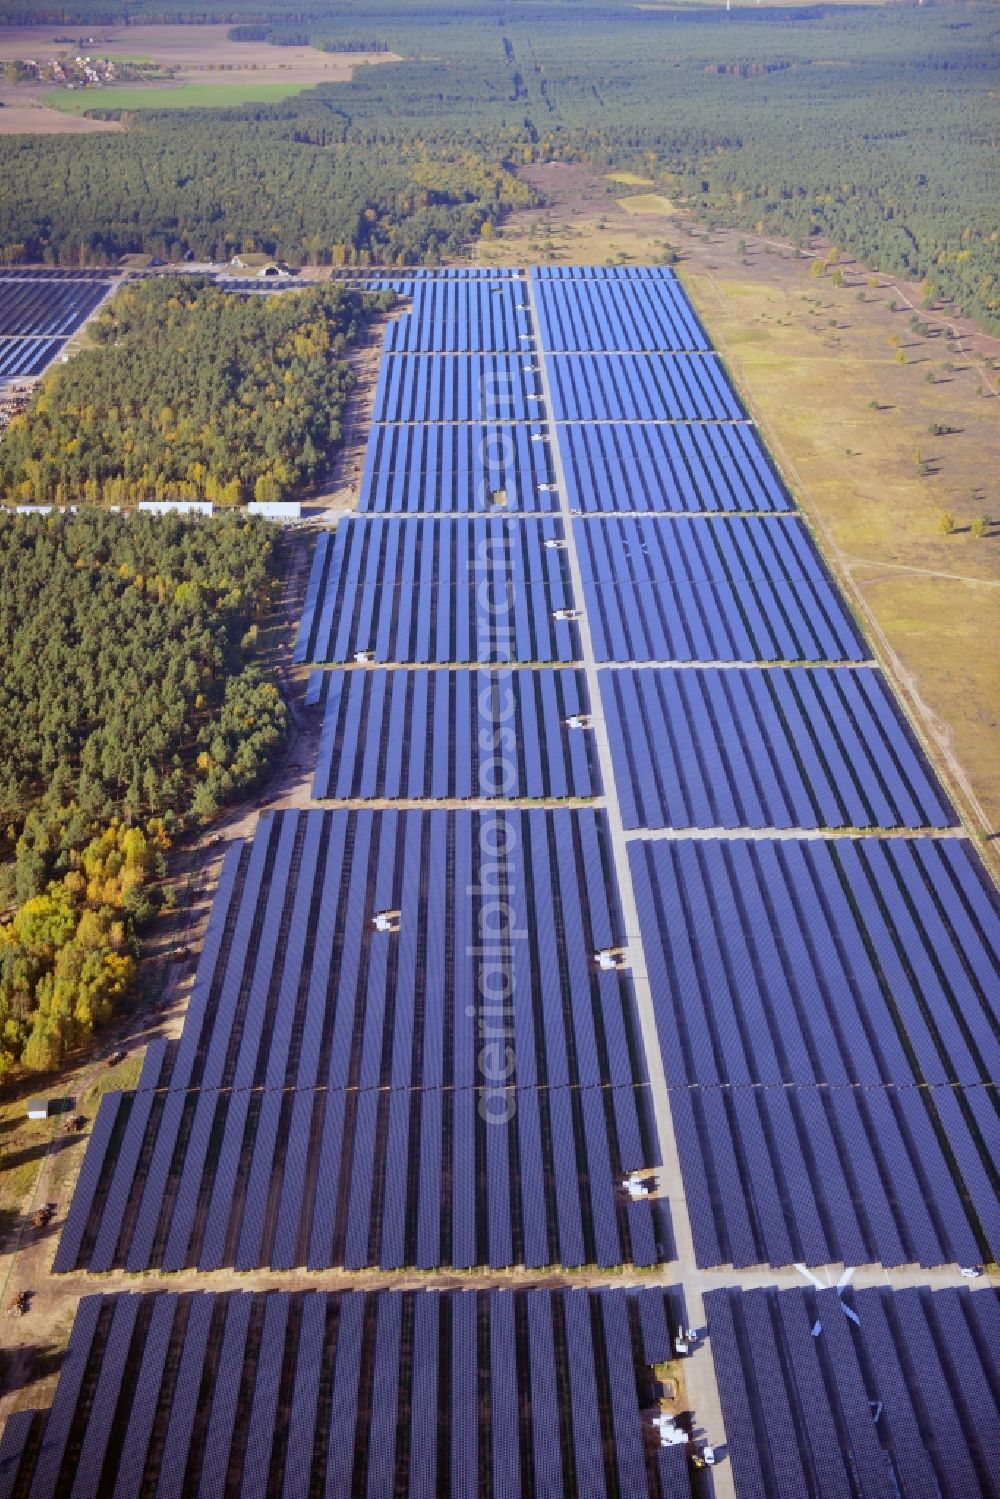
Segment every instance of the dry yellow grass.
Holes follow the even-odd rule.
[[[606,180],[621,186],[654,186],[654,179],[649,177],[636,174],[630,171],[618,171],[605,174]]]
[[[673,214],[674,209],[672,201],[663,195],[655,193],[644,193],[617,200],[619,205],[625,212],[635,215],[657,215],[661,216]]]

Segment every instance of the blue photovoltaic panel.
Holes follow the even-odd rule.
[[[532,335],[524,288],[510,277],[493,280],[437,280],[414,284],[411,301],[387,325],[384,349],[387,354],[442,352],[520,352]]]
[[[119,1093],[104,1094],[101,1098],[95,1123],[87,1144],[87,1149],[53,1263],[55,1272],[72,1269],[77,1262],[103,1169],[107,1160],[108,1150],[120,1108],[125,1095]]]
[[[106,295],[112,284],[110,280],[64,278],[48,279],[0,272],[0,338],[7,336],[49,338],[66,338],[75,332]]]
[[[545,268],[535,273],[536,330],[523,278],[472,269],[383,277],[411,300],[389,323],[357,518],[319,541],[296,659],[353,667],[312,676],[306,699],[327,713],[316,791],[348,800],[475,797],[512,688],[507,797],[577,797],[598,790],[587,736],[565,720],[588,709],[580,676],[578,627],[555,612],[585,605],[599,661],[660,664],[601,676],[626,825],[634,829],[945,828],[954,817],[876,671],[790,665],[870,658],[784,490],[677,280],[658,267]],[[628,1200],[620,1178],[659,1161],[629,973],[600,969],[596,954],[625,940],[602,814],[507,807],[501,812],[318,812],[263,819],[256,839],[228,855],[181,1041],[149,1055],[137,1093],[104,1100],[56,1261],[59,1269],[369,1268],[657,1264],[672,1252],[667,1204]],[[996,1255],[998,906],[961,840],[767,838],[634,841],[638,906],[699,1263],[970,1262]],[[126,1497],[161,1472],[161,1499],[190,1486],[220,1493],[237,1471],[244,1494],[387,1493],[521,1496],[572,1483],[575,1493],[672,1495],[688,1491],[685,1454],[647,1446],[637,1416],[651,1394],[634,1361],[669,1356],[673,1331],[661,1293],[577,1293],[524,1303],[513,1296],[180,1299],[148,1311],[121,1297],[85,1314],[42,1447],[47,1482]],[[731,1338],[726,1424],[739,1496],[975,1495],[990,1480],[985,1454],[997,1445],[995,1321],[965,1301],[855,1298],[867,1348],[831,1291],[815,1305],[763,1297],[715,1315],[713,1338]],[[571,597],[551,444],[560,441],[586,596]],[[483,1089],[487,973],[502,982],[504,1025],[494,1088]],[[495,954],[483,918],[493,891],[506,912]],[[881,1442],[867,1397],[873,1380],[895,1442]],[[462,668],[387,673],[369,662]],[[486,673],[476,665],[512,661],[531,669]],[[543,401],[542,356],[556,409]]]
[[[82,1301],[51,1409],[39,1449],[26,1439],[31,1412],[9,1418],[0,1448],[13,1487],[38,1499],[99,1493],[134,1499],[155,1487],[158,1495],[230,1493],[234,1474],[239,1493],[299,1499],[312,1489],[338,1499],[406,1493],[413,1499],[477,1499],[483,1471],[495,1496],[561,1493],[566,1473],[576,1472],[575,1494],[653,1499],[659,1494],[656,1453],[646,1449],[640,1410],[648,1389],[648,1373],[629,1335],[636,1295],[619,1289],[598,1294],[580,1291],[198,1293],[182,1298],[121,1294]],[[133,1328],[134,1358],[127,1359],[125,1328]]]
[[[962,841],[893,838],[802,842],[674,841],[633,844],[631,855],[640,920],[699,1263],[970,1263],[982,1258],[977,1231],[994,1252],[1000,1242],[1000,1216],[987,1168],[998,1138],[997,1074],[1000,913],[970,850]]]
[[[101,1296],[87,1296],[80,1301],[66,1351],[61,1364],[59,1381],[45,1423],[44,1434],[30,1486],[31,1499],[52,1499],[65,1492],[60,1482],[66,1446],[74,1423],[80,1394],[93,1353],[95,1339],[103,1310],[106,1322],[110,1308]]]
[[[575,354],[545,353],[552,398],[551,418],[557,421],[743,421],[745,415],[716,354]]]
[[[536,291],[541,346],[551,352],[616,352],[705,351],[709,343],[678,281],[666,276],[639,282],[539,280]]]
[[[403,671],[351,670],[321,672],[311,700],[324,704],[324,720],[312,796],[337,799],[504,798],[558,799],[594,796],[599,784],[592,730],[570,726],[572,719],[590,712],[582,671],[504,670],[470,672],[465,670]]]
[[[102,1492],[101,1481],[102,1468],[106,1457],[111,1424],[118,1403],[123,1370],[133,1339],[140,1302],[138,1298],[122,1297],[115,1299],[90,1413],[76,1462],[73,1480],[73,1494],[81,1499],[98,1499]]]
[[[536,265],[529,272],[532,278],[540,282],[553,280],[568,281],[655,282],[674,279],[675,273],[668,267],[634,265],[636,266]]]
[[[342,664],[367,651],[376,662],[448,663],[573,661],[579,655],[574,622],[556,616],[573,608],[565,550],[559,548],[563,526],[559,519],[488,518],[390,520],[370,518],[342,521],[333,537],[322,538],[316,551],[294,660]]]
[[[496,422],[533,420],[543,414],[540,376],[535,367],[536,361],[514,354],[402,354],[385,357],[380,368],[372,419],[376,422]]]
[[[649,1262],[663,1257],[666,1235],[649,1203],[629,1205],[616,1187],[623,1172],[655,1164],[630,973],[599,968],[596,954],[623,941],[602,816],[587,810],[499,812],[317,812],[264,818],[256,838],[223,871],[232,891],[228,920],[214,925],[166,1087],[106,1097],[58,1258],[59,1268],[260,1266],[435,1264],[450,1251],[441,1226],[455,1220],[450,1252],[456,1263]],[[500,1049],[498,1083],[518,1085],[515,1126],[503,1091],[483,1106],[497,1108],[506,1127],[484,1135],[485,1157],[472,1149],[485,1118],[471,1089],[482,1086],[488,999],[498,980],[503,984],[514,1066]],[[494,887],[504,890],[504,925],[498,930],[486,898]],[[398,911],[399,932],[377,932],[372,917],[381,910]],[[408,1193],[406,1165],[419,1147],[421,1168],[417,1192]],[[451,1139],[469,1155],[453,1157]],[[485,1221],[476,1207],[486,1193]]]
[[[35,1410],[19,1410],[9,1414],[0,1439],[0,1499],[9,1499],[14,1494],[19,1472],[24,1461],[32,1430],[37,1414]]]
[[[514,512],[550,513],[559,507],[548,427],[537,422],[514,424],[372,425],[357,508],[362,513],[422,514],[459,513],[504,514]]]
[[[482,1080],[477,1065],[485,970],[501,966],[517,1056],[514,1083],[588,1084],[645,1082],[629,973],[598,970],[595,953],[622,945],[623,932],[603,813],[584,808],[542,810],[289,812],[261,819],[257,838],[241,850],[241,903],[227,927],[222,949],[203,960],[169,1087],[473,1086]],[[493,919],[488,882],[502,881],[505,923],[484,954],[480,928]],[[399,911],[399,933],[376,933],[372,921],[378,911]],[[266,944],[259,937],[268,925],[275,934]]]
[[[619,1120],[632,1116],[627,1135],[652,1140],[647,1089],[590,1087],[492,1090],[389,1089],[170,1093],[180,1106],[126,1126],[121,1149],[134,1153],[168,1149],[181,1180],[175,1190],[160,1181],[157,1196],[137,1171],[130,1184],[128,1225],[137,1222],[137,1207],[161,1228],[141,1257],[128,1227],[116,1252],[100,1268],[161,1269],[331,1268],[473,1266],[658,1263],[668,1256],[661,1204],[628,1201],[619,1184],[625,1171],[656,1167],[655,1147],[644,1143],[640,1160],[618,1143]],[[103,1232],[103,1202],[98,1201],[88,1226],[90,1243]],[[408,1172],[418,1138],[420,1170],[416,1193],[408,1192]],[[218,1152],[202,1149],[199,1129],[223,1142]],[[108,1179],[116,1168],[113,1145],[100,1165]],[[580,1225],[573,1240],[566,1235],[566,1213]],[[441,1224],[465,1224],[450,1235],[450,1251]],[[75,1268],[96,1268],[84,1249]],[[239,1171],[227,1171],[227,1154],[240,1163]],[[554,1199],[543,1189],[546,1179],[556,1184]],[[315,1198],[302,1183],[321,1182]],[[280,1213],[267,1213],[267,1201],[280,1205]],[[209,1204],[208,1212],[194,1213],[197,1203]]]
[[[596,659],[607,662],[864,660],[871,656],[799,517],[793,516],[753,517],[604,517],[574,521],[585,599]]]
[[[617,776],[618,792],[625,828],[683,828],[955,827],[958,819],[900,711],[882,673],[874,668],[749,668],[690,670],[680,668],[616,669],[600,673],[601,693]]]
[[[408,267],[396,277],[391,273],[349,269],[337,273],[339,278],[345,277],[352,279],[359,277],[366,280],[374,276],[379,284],[396,285],[400,278],[412,283],[475,280],[519,279],[525,274],[522,269],[514,267],[470,266],[434,266],[430,267]]]
[[[794,508],[770,462],[755,428],[747,424],[715,424],[564,423],[557,426],[571,509],[583,512],[702,512],[787,511]]]
[[[0,338],[0,379],[8,378],[29,377],[40,374],[44,369],[64,348],[65,340],[51,338],[28,337],[24,338]]]
[[[806,1492],[832,1499],[897,1499],[901,1495],[935,1494],[945,1499],[989,1499],[996,1494],[995,1473],[1000,1431],[996,1394],[1000,1382],[995,1294],[991,1291],[907,1289],[896,1292],[871,1286],[848,1294],[850,1319],[835,1290],[711,1290],[704,1299],[737,1499],[797,1499]]]

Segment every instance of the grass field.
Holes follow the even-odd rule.
[[[235,83],[132,86],[114,87],[93,90],[55,91],[47,96],[46,102],[62,112],[79,115],[95,109],[132,111],[147,109],[217,108],[234,107],[249,103],[272,103],[302,91],[303,85],[298,81],[266,82],[239,81]]]
[[[644,193],[617,200],[620,207],[630,214],[640,215],[647,214],[667,215],[673,213],[673,202],[668,198],[658,193]]]
[[[654,182],[652,178],[641,176],[629,171],[619,171],[606,174],[607,180],[622,186],[653,186]]]

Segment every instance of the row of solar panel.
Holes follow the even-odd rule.
[[[585,512],[629,512],[783,511],[793,509],[754,427],[747,424],[642,424],[636,423],[592,424],[560,423],[558,433],[571,510]]]
[[[384,354],[411,353],[503,352],[516,353],[532,341],[532,327],[524,286],[513,279],[499,279],[493,282],[465,280],[431,281],[415,284],[409,304],[387,323],[384,347]]]
[[[529,268],[517,267],[469,266],[409,267],[397,275],[359,271],[348,268],[331,273],[338,279],[362,277],[367,280],[374,277],[377,285],[394,285],[403,280],[414,285],[420,282],[431,281],[525,279],[529,277],[540,282],[555,280],[562,281],[662,282],[675,279],[675,273],[669,267],[641,265],[624,266],[584,265],[536,265]]]
[[[647,1198],[633,1200],[622,1186],[623,1174],[657,1165],[646,1088],[509,1088],[499,1085],[477,1089],[245,1090],[142,1090],[104,1095],[55,1259],[54,1271],[180,1269],[404,1268],[653,1264],[669,1258],[671,1236],[664,1205]],[[498,1068],[505,1066],[505,1049],[497,1044]]]
[[[873,668],[619,668],[600,672],[603,709],[608,725],[624,825],[628,829],[954,828],[958,820],[879,671]],[[317,799],[559,799],[597,795],[598,775],[589,721],[590,705],[580,670],[314,671],[305,704],[323,706],[324,716],[313,794]]]
[[[715,354],[545,354],[553,395],[553,420],[742,422],[746,418]],[[372,416],[375,422],[535,421],[543,416],[544,401],[536,355],[527,351],[521,355],[504,353],[400,354],[382,360]]]
[[[572,661],[578,657],[572,598],[559,518],[409,518],[392,521],[370,518],[342,521],[335,534],[324,533],[316,547],[295,656],[296,661],[346,663],[367,652],[377,662]],[[867,649],[798,516],[594,517],[574,522],[595,653],[599,661],[857,661],[867,658]]]
[[[0,1493],[29,1492],[35,1498],[135,1498],[154,1489],[164,1499],[195,1493],[251,1499],[409,1495],[411,1499],[580,1494],[593,1499],[655,1499],[660,1490],[641,1412],[651,1399],[651,1363],[668,1357],[669,1335],[663,1291],[423,1293],[121,1295],[85,1298],[80,1304],[48,1420],[29,1411],[10,1418],[0,1450]]]
[[[598,793],[599,781],[592,735],[582,720],[590,712],[583,673],[577,669],[479,671],[441,669],[430,671],[317,671],[311,676],[305,705],[323,704],[324,716],[313,789],[313,798],[350,799],[588,798]]]
[[[295,654],[296,662],[349,662],[366,652],[374,662],[521,662],[574,661],[579,655],[565,552],[561,549],[562,523],[556,517],[533,520],[512,518],[362,519],[341,521],[335,534],[324,533],[317,544]]]
[[[550,352],[652,352],[707,351],[710,345],[677,279],[663,277],[642,282],[562,280],[538,280],[535,292],[539,323],[538,336],[541,347]]]
[[[111,283],[97,280],[43,280],[6,275],[0,271],[0,336],[66,337],[72,334],[99,304],[109,290]]]
[[[571,510],[585,513],[638,511],[692,513],[719,511],[783,511],[792,508],[751,425],[673,424],[560,424],[558,430]],[[505,510],[551,512],[559,507],[549,428],[540,423],[421,425],[374,424],[371,429],[357,508],[363,513],[425,514]]]
[[[415,284],[428,281],[439,282],[524,279],[526,273],[522,267],[463,266],[441,266],[430,267],[405,267],[398,274],[351,268],[338,269],[330,274],[336,279],[352,279],[361,278],[367,281],[374,279],[377,285],[394,284],[401,280]]]
[[[548,427],[532,424],[390,425],[372,425],[358,501],[359,512],[422,513],[521,511],[551,512],[559,507]]]
[[[550,418],[559,421],[745,421],[745,414],[716,354],[650,354],[544,353],[552,395]]]
[[[41,373],[45,368],[64,348],[66,339],[33,337],[13,338],[0,338],[0,379],[13,379],[21,377],[32,377]]]
[[[995,1080],[1000,1062],[1000,915],[981,866],[963,840],[883,838],[833,841],[639,840],[630,849],[641,928],[699,1263],[974,1263],[1000,1250],[995,1161],[1000,1122]]]
[[[681,668],[617,669],[600,672],[601,694],[615,766],[619,799],[625,828],[880,828],[955,827],[958,819],[906,722],[881,672],[872,668],[748,667],[692,671]]]
[[[858,661],[870,654],[799,517],[777,515],[768,517],[721,516],[671,517],[603,516],[574,521],[587,612],[595,656],[599,662],[744,661]]]
[[[623,934],[603,814],[588,809],[512,811],[499,812],[289,812],[263,818],[253,842],[233,847],[226,858],[178,1050],[170,1087],[471,1087],[483,1082],[480,1052],[492,1023],[502,1027],[516,1058],[502,1079],[514,1085],[645,1082],[630,976],[597,963],[594,955],[621,946]],[[377,930],[374,918],[390,911],[398,931]]]
[[[112,284],[122,275],[121,271],[113,267],[94,268],[80,267],[65,269],[50,267],[12,266],[0,270],[0,280],[33,281],[46,281],[52,283],[97,281]]]
[[[706,351],[710,346],[677,280],[663,278],[646,282],[540,281],[537,290],[541,342],[549,352],[625,352]],[[511,278],[493,280],[442,280],[413,283],[409,306],[388,323],[384,348],[386,353],[517,352],[534,339],[526,287]]]
[[[996,1456],[1000,1449],[1000,1311],[993,1291],[906,1289],[895,1292],[871,1286],[840,1298],[835,1289],[710,1291],[705,1298],[711,1344],[718,1380],[737,1499],[801,1499],[806,1494],[828,1499],[897,1499],[924,1495],[947,1499],[994,1499],[998,1493]]]
[[[598,282],[602,281],[623,282],[632,282],[636,281],[652,283],[676,279],[674,271],[668,267],[648,265],[537,265],[532,267],[528,273],[533,279],[544,282],[548,280]]]
[[[472,354],[400,354],[382,359],[375,395],[372,420],[376,422],[497,422],[538,420],[544,412],[536,357],[532,355],[480,353]]]

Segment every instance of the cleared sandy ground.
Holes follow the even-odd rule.
[[[18,88],[16,94],[13,86],[0,85],[0,134],[42,133],[88,133],[114,131],[122,129],[118,122],[96,120],[67,114],[45,105],[34,95],[28,97],[24,88]],[[16,97],[17,103],[9,102]]]

